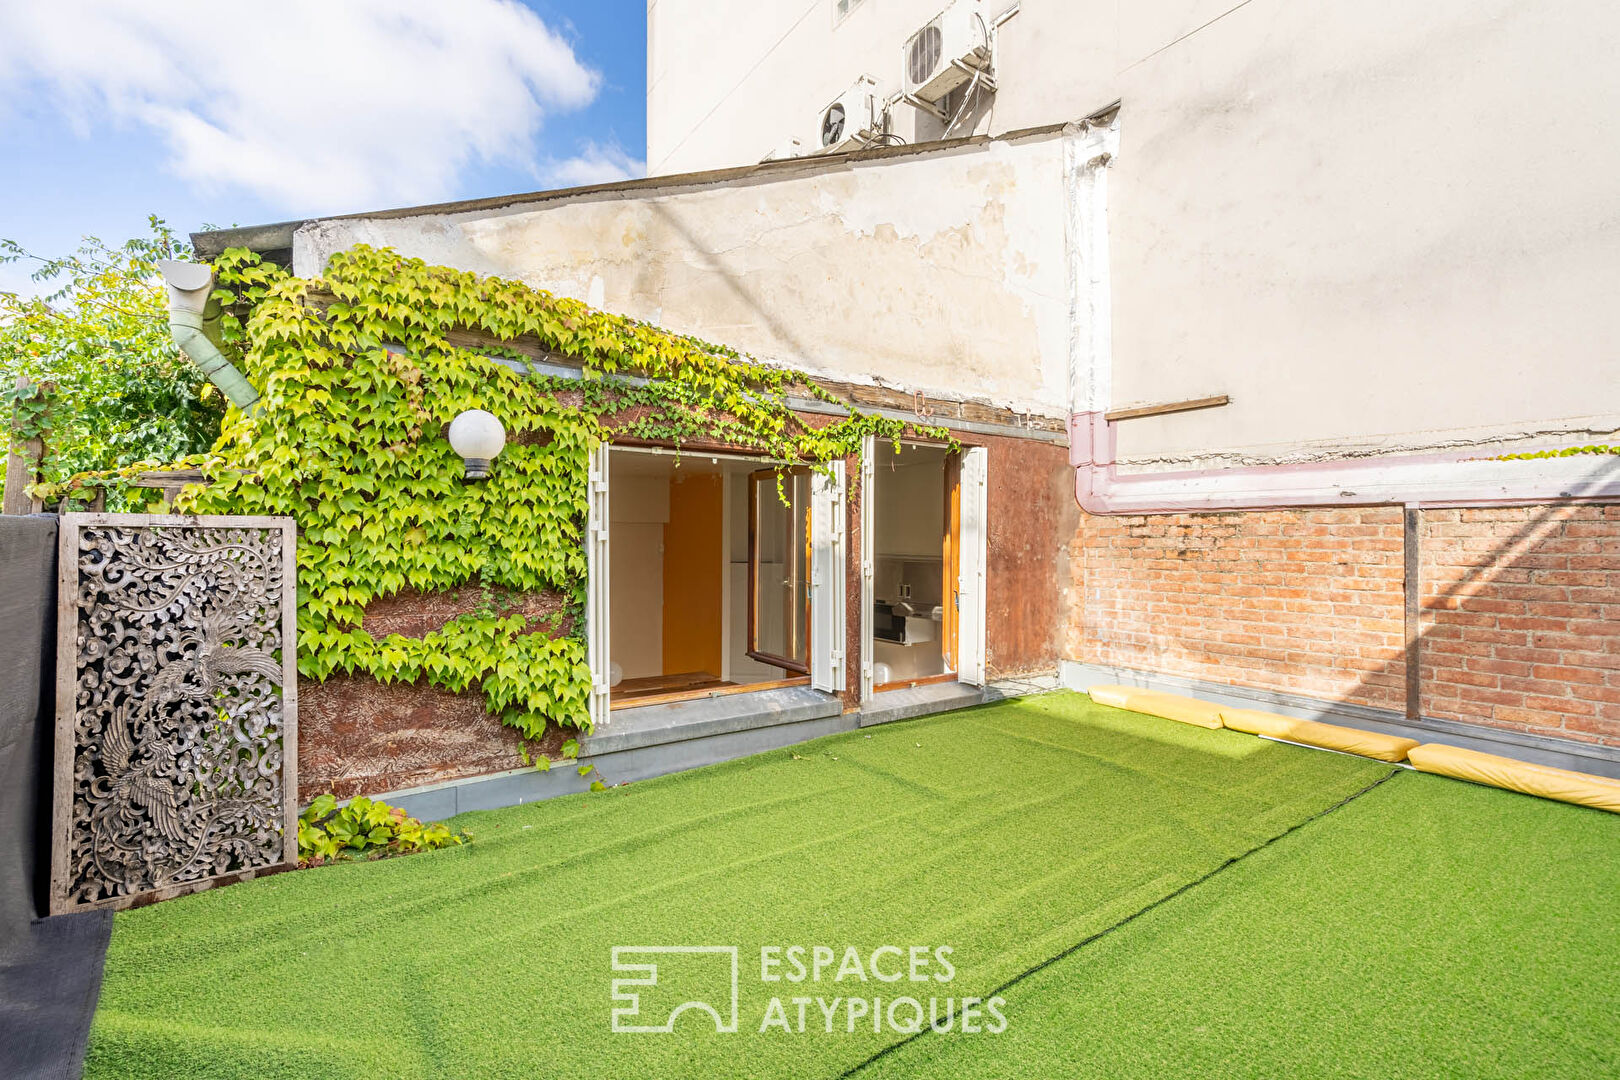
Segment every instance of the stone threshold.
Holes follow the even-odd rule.
[[[548,771],[523,768],[375,794],[377,798],[425,821],[442,820],[468,811],[494,809],[586,791],[595,780],[611,786],[701,767],[876,724],[911,718],[1058,688],[1057,675],[1043,674],[998,682],[982,689],[961,684],[940,684],[879,694],[861,711],[844,713],[838,697],[802,686],[733,694],[617,710],[597,731],[580,739],[579,761],[554,763]],[[587,776],[578,774],[582,765],[593,766]]]

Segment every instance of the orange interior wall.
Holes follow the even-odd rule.
[[[678,471],[670,486],[670,516],[664,532],[663,672],[669,674],[704,671],[719,677],[722,664],[722,555],[723,489],[721,476],[697,474],[682,477]]]

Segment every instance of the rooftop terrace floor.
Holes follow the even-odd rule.
[[[852,732],[687,773],[455,819],[476,838],[458,850],[283,874],[118,915],[85,1074],[90,1077],[508,1077],[1597,1076],[1620,1071],[1620,818],[1340,755],[1103,708],[1076,694],[1054,693]],[[700,1009],[681,1012],[670,1034],[614,1032],[614,980],[614,948],[693,945],[737,948],[737,1031],[724,1032]],[[641,995],[629,1024],[659,1025],[683,1001],[708,999],[726,1019],[730,988],[726,953],[631,954],[622,963],[661,963],[660,985],[620,988]],[[887,1022],[892,1001],[996,997],[1006,1028],[910,1034]],[[838,960],[813,981],[762,981],[762,946],[826,946]],[[923,981],[887,981],[913,946],[924,949]],[[846,970],[851,945],[864,978]]]

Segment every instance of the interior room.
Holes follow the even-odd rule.
[[[757,460],[615,448],[609,454],[611,703],[619,708],[805,680],[804,512],[807,508],[807,482],[794,470],[783,476],[788,506],[777,496],[776,473]],[[750,538],[757,556],[757,589],[750,590]]]
[[[957,571],[953,545],[957,530],[957,458],[942,447],[903,444],[897,453],[889,443],[878,442],[873,469],[873,567],[872,604],[873,690],[879,691],[953,679],[956,671],[956,627],[954,590],[946,587]]]

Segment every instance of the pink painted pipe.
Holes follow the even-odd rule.
[[[1418,504],[1429,507],[1511,506],[1564,501],[1590,502],[1620,499],[1620,457],[1591,455],[1514,461],[1470,460],[1468,451],[1433,455],[1399,455],[1280,465],[1236,467],[1120,475],[1115,463],[1115,428],[1100,411],[1070,415],[1070,460],[1076,469],[1076,499],[1083,510],[1096,515],[1153,514],[1343,506]]]

